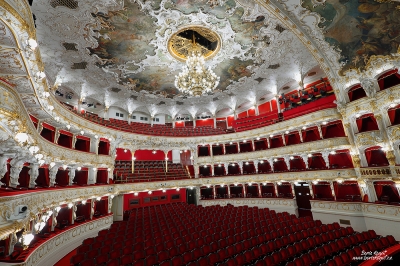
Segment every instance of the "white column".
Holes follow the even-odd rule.
[[[308,162],[308,155],[306,154],[301,154],[300,156],[305,164],[306,169],[310,168],[309,167]]]
[[[73,134],[72,143],[72,149],[75,149],[75,145],[77,140],[77,138],[75,134]]]
[[[319,134],[321,139],[323,139],[322,128],[321,130],[321,125],[318,124],[317,126]]]
[[[130,125],[132,116],[132,112],[128,113],[128,120],[127,120],[129,125]]]
[[[300,142],[303,143],[302,129],[301,131],[301,129],[298,131],[299,133]]]
[[[253,160],[253,162],[255,169],[256,173],[258,173],[258,165],[259,161],[257,160]]]
[[[282,139],[283,145],[286,146],[285,135],[286,134],[283,134],[281,135]]]
[[[58,213],[60,209],[60,208],[58,205],[57,207],[53,207],[52,210],[53,214],[52,212],[52,220],[51,227],[51,231],[54,231],[58,221],[57,220]]]
[[[59,128],[56,128],[55,131],[54,143],[57,144],[58,142],[59,137],[60,135]]]
[[[267,161],[269,162],[271,169],[272,173],[274,170],[274,166],[273,161],[274,163],[273,158],[269,158]]]
[[[150,120],[151,127],[153,127],[153,124],[154,120],[153,122],[154,117],[152,116],[151,115]]]
[[[228,171],[229,163],[224,163],[225,173],[225,175],[229,175]]]
[[[216,189],[214,184],[213,186],[213,197],[215,200],[216,196]]]
[[[95,198],[91,198],[90,201],[90,220],[92,220],[94,215],[95,209],[94,211],[95,207]]]
[[[217,128],[217,122],[215,114],[213,117],[214,127],[215,128]]]
[[[55,181],[56,177],[59,167],[56,163],[53,167],[49,168],[49,185],[50,187],[54,187],[55,185]]]
[[[281,113],[281,110],[279,102],[279,95],[275,95],[277,107],[278,113]]]
[[[237,145],[238,149],[238,153],[240,153],[240,142],[237,142],[238,147]]]
[[[333,181],[329,181],[331,192],[332,190],[332,194],[334,198],[335,201],[336,199],[336,195],[334,189]]]
[[[69,178],[69,186],[72,186],[73,182],[73,180],[75,176],[76,173],[75,172],[76,168],[74,167],[69,167],[69,174],[68,172]]]
[[[296,197],[295,194],[296,196],[294,186],[294,182],[290,182],[292,193],[293,197]]]
[[[259,109],[257,104],[254,105],[255,109],[255,113],[257,117],[259,114]]]
[[[72,215],[71,224],[74,224],[76,217],[77,206],[77,202],[75,202],[77,201],[73,202],[73,205],[71,209],[72,211]]]
[[[105,106],[104,113],[104,118],[105,120],[109,120],[109,106]]]
[[[329,157],[329,152],[325,151],[324,151],[321,153],[324,160],[327,168],[329,169],[330,168]]]
[[[88,169],[88,182],[89,186],[91,184],[96,184],[97,178],[97,170],[98,172],[97,168],[92,167]]]
[[[29,188],[35,188],[36,186],[36,182],[35,182],[39,174],[39,164],[37,163],[31,163],[30,165],[30,169],[28,173],[30,177],[29,186]]]
[[[214,165],[212,162],[211,167],[211,175],[214,176]]]
[[[377,197],[373,181],[368,180],[364,180],[365,186],[361,186],[362,190],[363,188],[364,194],[368,194],[368,198],[369,202],[374,202],[380,200]]]
[[[307,182],[307,183],[309,186],[310,194],[311,198],[314,198],[314,194],[312,185],[314,184],[310,181]]]
[[[274,185],[274,189],[276,197],[278,197],[278,186],[277,182],[273,182]]]
[[[112,209],[113,201],[112,201],[114,197],[114,195],[110,195],[109,197],[108,195],[108,212],[106,213],[110,214],[112,211]]]
[[[285,155],[283,158],[285,162],[286,166],[287,164],[287,169],[290,170],[290,156],[289,155]]]
[[[243,192],[243,197],[246,198],[247,196],[246,195],[247,193],[246,188],[246,184],[244,183],[242,184]]]
[[[225,143],[221,144],[223,145],[223,153],[225,156],[226,152]]]
[[[10,172],[10,187],[16,188],[19,184],[18,179],[19,179],[19,175],[23,167],[24,162],[23,161],[19,161],[15,158],[11,160],[10,165],[11,165]]]
[[[229,183],[227,186],[228,198],[231,198],[230,187]]]
[[[90,140],[90,152],[97,154],[98,154],[99,139],[97,138],[98,139],[91,137]]]
[[[196,118],[194,115],[193,120],[193,126],[195,129],[196,125]]]
[[[110,167],[109,169],[111,170],[108,170],[108,174],[107,183],[108,184],[110,179],[113,180],[113,173],[114,167]]]
[[[252,146],[252,150],[255,151],[255,148],[254,139],[251,140]]]
[[[270,138],[268,137],[266,138],[267,142],[268,150],[270,147]]]
[[[239,169],[241,174],[243,174],[243,162],[242,161],[238,161]]]

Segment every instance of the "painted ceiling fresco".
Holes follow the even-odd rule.
[[[319,26],[323,28],[326,41],[341,50],[341,55],[340,62],[343,66],[342,73],[352,68],[363,70],[367,64],[371,56],[376,55],[388,55],[392,53],[396,53],[400,43],[400,9],[398,9],[399,4],[391,2],[385,3],[379,3],[373,0],[328,0],[322,5],[314,6],[312,0],[303,0],[303,6],[311,11],[318,13],[323,19]]]
[[[166,34],[164,26],[157,23],[157,18],[153,17],[134,1],[125,0],[123,10],[107,12],[107,14],[100,12],[91,15],[101,23],[100,37],[96,37],[99,44],[97,48],[88,48],[92,56],[98,57],[97,66],[115,74],[119,84],[126,86],[130,90],[138,92],[143,91],[169,98],[179,95],[179,91],[174,86],[174,77],[180,72],[168,66],[176,61],[169,54],[161,53],[157,46],[151,41],[157,39],[157,34]],[[223,91],[234,81],[238,81],[241,77],[249,77],[253,74],[248,67],[260,63],[253,60],[256,49],[251,47],[262,47],[269,44],[269,39],[265,37],[260,37],[259,31],[265,26],[265,16],[258,16],[253,22],[244,22],[242,18],[244,11],[242,7],[237,7],[234,0],[226,1],[224,5],[212,8],[204,1],[173,0],[164,4],[163,9],[168,10],[175,10],[186,15],[193,13],[207,13],[212,21],[207,21],[215,26],[225,22],[218,19],[227,19],[232,29],[235,33],[235,40],[247,54],[247,56],[220,59],[215,68],[216,74],[220,76],[220,83],[216,90]],[[157,57],[158,63],[150,67],[139,67],[138,63],[151,57]],[[151,1],[152,10],[160,9],[161,0]]]

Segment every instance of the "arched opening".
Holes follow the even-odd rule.
[[[361,84],[356,84],[349,89],[348,94],[348,95],[350,102],[366,97],[367,97],[365,90],[362,88]]]
[[[368,166],[372,167],[383,166],[388,166],[389,164],[388,160],[387,160],[385,152],[384,152],[380,146],[375,146],[373,147],[367,148],[365,151],[366,161],[367,159]]]

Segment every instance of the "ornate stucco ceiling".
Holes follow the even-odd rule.
[[[29,37],[38,39],[40,53],[34,53],[25,47],[28,37],[25,33],[19,34],[19,44],[13,43],[6,27],[0,28],[2,49],[0,77],[10,82],[20,94],[29,112],[42,119],[49,119],[53,116],[48,112],[42,92],[49,85],[61,84],[59,91],[64,95],[57,98],[76,105],[79,98],[84,95],[88,104],[95,104],[96,108],[83,106],[86,110],[100,113],[105,106],[117,106],[129,112],[137,110],[151,114],[162,113],[171,115],[184,114],[215,113],[219,116],[231,114],[233,109],[240,110],[271,99],[275,94],[297,88],[301,76],[305,76],[305,84],[327,75],[334,88],[339,103],[345,102],[345,90],[352,84],[374,77],[386,69],[399,68],[400,9],[398,1],[366,0],[362,1],[310,0],[303,1],[295,0],[149,0],[88,0],[84,1],[68,0],[34,0],[31,9],[36,19],[36,33],[30,27],[32,23],[28,4],[21,0],[4,0],[4,18],[13,25],[17,21],[9,14],[19,14],[27,23],[19,27],[22,32],[28,28]],[[210,28],[222,38],[222,46],[219,52],[207,62],[221,78],[221,83],[213,94],[197,98],[187,98],[179,94],[173,86],[173,79],[184,64],[168,54],[167,41],[177,31],[192,24]],[[47,77],[47,83],[37,82],[32,77],[44,69]],[[13,8],[18,11],[14,13],[7,13]],[[317,72],[312,76],[306,76],[312,72]]]
[[[301,76],[319,64],[295,35],[266,10],[252,1],[208,1],[204,0],[190,1],[175,0],[171,1],[135,1],[131,0],[119,1],[79,1],[77,5],[62,6],[53,3],[67,2],[39,0],[34,2],[32,10],[36,17],[37,34],[47,77],[55,83],[61,83],[59,90],[65,95],[71,91],[75,96],[68,102],[75,103],[84,94],[87,103],[101,103],[96,108],[90,107],[89,111],[99,111],[105,106],[119,106],[130,112],[138,109],[151,113],[166,113],[172,115],[183,112],[193,114],[205,111],[214,113],[227,108],[235,109],[244,103],[270,99],[285,85],[296,87]],[[212,95],[195,98],[187,98],[174,87],[174,78],[181,70],[183,63],[174,58],[168,51],[168,39],[181,28],[196,25],[210,28],[222,38],[222,46],[219,52],[206,62],[221,79],[220,84]],[[326,74],[317,69],[318,75],[308,78],[310,82]]]

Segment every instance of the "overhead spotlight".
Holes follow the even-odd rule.
[[[261,159],[260,164],[263,164],[265,162],[262,160]]]
[[[188,150],[184,150],[185,154],[187,151]]]
[[[278,185],[282,185],[282,182],[277,182]]]
[[[247,165],[249,165],[249,162],[244,163]]]
[[[306,126],[303,126],[302,129],[305,130],[306,128]]]
[[[127,149],[124,149],[124,153],[128,152],[127,151]]]
[[[247,141],[248,140],[243,140],[243,143],[246,143]]]
[[[271,139],[274,135],[272,134],[270,135]]]
[[[330,154],[332,154],[332,155],[336,154],[336,151],[331,151]]]
[[[224,184],[221,184],[220,187],[224,187]]]
[[[77,170],[80,171],[81,169],[81,167],[77,167]]]
[[[84,130],[80,131],[81,135],[84,135],[84,131],[82,131]]]
[[[391,105],[388,107],[393,108],[397,105],[395,103],[391,103],[393,104],[389,104]]]
[[[152,191],[148,191],[148,194],[152,194]]]
[[[308,157],[311,158],[312,156],[312,154],[308,154]]]
[[[68,203],[68,208],[72,208],[73,207],[73,203]]]
[[[50,165],[51,168],[55,166],[55,163],[53,162],[51,162]]]
[[[101,200],[101,197],[97,197],[96,200],[99,201]]]
[[[218,167],[221,167],[221,164],[218,164]]]
[[[268,184],[264,182],[263,181],[262,185],[265,186]]]
[[[325,121],[323,121],[322,124],[325,125],[328,123]]]
[[[260,137],[257,137],[256,140],[260,140]]]
[[[279,160],[275,158],[273,161],[276,162]]]
[[[315,185],[319,183],[318,181],[313,181],[311,182]]]
[[[285,131],[286,134],[290,133],[288,132],[290,131]]]
[[[66,125],[67,129],[70,129],[72,127],[70,125]]]
[[[207,165],[202,166],[205,168],[207,168]]]
[[[138,196],[138,192],[136,192],[135,191],[134,196]]]
[[[232,140],[231,142],[230,140],[229,144],[233,144]]]
[[[165,193],[166,191],[166,189],[163,189],[162,192]]]
[[[156,150],[154,150],[153,149],[152,154],[156,154]]]
[[[63,165],[63,169],[66,170],[68,166],[67,165]]]
[[[95,167],[94,166],[93,171],[96,171],[98,169]]]
[[[98,136],[97,135],[93,136],[96,138],[94,139],[98,139]]]
[[[182,152],[184,151],[180,150],[180,154],[184,153]]]
[[[179,186],[177,189],[176,187],[176,191],[180,191],[180,190]]]

